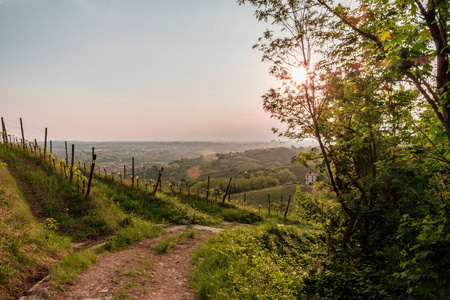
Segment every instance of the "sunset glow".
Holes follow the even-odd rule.
[[[302,84],[306,82],[307,74],[306,70],[304,67],[300,67],[298,68],[294,68],[292,71],[292,79],[295,83],[300,84]]]

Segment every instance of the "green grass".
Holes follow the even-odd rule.
[[[190,239],[195,239],[195,237],[197,233],[197,232],[193,230],[182,234],[182,236]]]
[[[95,182],[95,186],[116,203],[125,213],[133,213],[144,219],[157,223],[168,222],[179,224],[195,224],[210,225],[217,224],[221,221],[181,202],[177,196],[173,196],[161,193],[154,194],[145,192],[144,190],[135,188],[134,190],[127,186],[122,186],[119,184],[111,184],[103,180]]]
[[[54,286],[61,290],[64,290],[64,285],[74,283],[78,277],[80,273],[86,269],[93,263],[97,260],[97,256],[91,249],[85,249],[80,251],[73,253],[64,258],[59,264],[53,267],[50,271],[50,273]]]
[[[178,243],[179,237],[177,236],[171,236],[167,238],[159,242],[159,243],[152,247],[153,250],[158,254],[166,254],[170,252],[174,246]]]
[[[71,183],[60,173],[59,164],[53,166],[40,159],[19,150],[8,149],[4,146],[0,146],[0,158],[6,159],[6,163],[10,163],[15,167],[11,168],[13,176],[20,179],[21,183],[21,189],[25,194],[30,189],[32,194],[27,194],[28,197],[36,197],[35,202],[40,202],[41,212],[44,218],[51,218],[56,220],[58,232],[71,237],[76,241],[83,241],[87,239],[95,239],[112,234],[119,229],[122,221],[126,216],[110,199],[106,198],[104,194],[93,192],[91,196],[87,199],[83,196],[82,192],[75,183]]]
[[[162,240],[158,243],[152,247],[152,248],[156,254],[165,254],[170,253],[174,246],[178,244],[183,238],[194,239],[198,231],[192,230],[191,231],[185,232],[175,236],[170,236]]]
[[[28,277],[43,272],[51,266],[55,261],[60,259],[69,252],[70,246],[70,238],[60,236],[51,229],[35,221],[28,204],[20,190],[18,183],[11,175],[6,167],[6,164],[0,161],[0,296],[1,299],[14,299],[17,292],[19,292]]]
[[[239,228],[231,231],[221,232],[207,242],[208,243],[197,251],[193,260],[194,267],[191,280],[191,286],[196,292],[199,299],[297,299],[301,294],[303,286],[303,276],[312,268],[319,267],[317,257],[325,255],[324,251],[316,251],[324,244],[317,236],[317,231],[313,229],[299,229],[295,227],[280,227],[275,224],[268,224],[252,228]]]
[[[160,226],[157,226],[146,221],[136,218],[131,218],[131,223],[129,226],[118,231],[115,235],[108,239],[108,240],[102,248],[109,251],[117,251],[127,249],[130,245],[139,241],[145,238],[155,237],[161,234],[162,230]]]

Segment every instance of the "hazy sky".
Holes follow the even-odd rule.
[[[268,65],[261,62],[261,53],[251,48],[268,25],[255,20],[253,6],[239,6],[235,0],[0,0],[0,116],[4,117],[9,131],[18,134],[19,118],[23,118],[26,139],[43,138],[43,128],[48,127],[49,139],[70,140],[270,140],[276,138],[269,129],[279,124],[262,110],[261,95],[277,83],[268,74]]]

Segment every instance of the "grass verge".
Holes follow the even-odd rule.
[[[280,227],[273,223],[251,228],[240,228],[230,231],[220,233],[208,241],[208,243],[197,251],[193,260],[194,267],[191,280],[191,286],[196,292],[199,299],[296,299],[301,296],[303,285],[302,275],[316,266],[317,256],[325,254],[317,250],[323,243],[313,231],[302,230],[295,227]]]
[[[60,236],[54,232],[52,228],[39,223],[34,219],[29,206],[22,193],[16,181],[11,175],[6,167],[6,164],[0,161],[0,299],[15,299],[18,293],[27,286],[27,281],[32,282],[43,277],[47,269],[69,252],[71,242],[69,238]]]

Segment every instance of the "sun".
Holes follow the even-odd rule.
[[[292,73],[292,79],[295,83],[300,84],[302,84],[306,82],[307,76],[307,72],[305,68],[304,67],[301,67],[297,68],[293,68]]]

